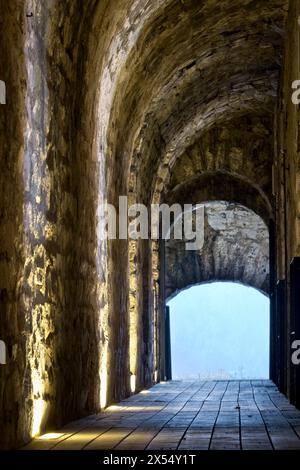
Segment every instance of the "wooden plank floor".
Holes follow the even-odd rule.
[[[66,450],[95,449],[138,450],[142,449],[153,450],[285,450],[300,450],[300,411],[290,404],[271,381],[254,380],[253,381],[174,381],[158,384],[151,388],[127,399],[115,406],[110,407],[104,412],[71,423],[55,433],[37,438],[24,448],[30,450]]]

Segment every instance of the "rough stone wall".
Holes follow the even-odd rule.
[[[76,153],[76,131],[78,99],[76,89],[81,83],[80,68],[84,53],[82,25],[90,3],[28,2],[27,9],[34,14],[28,22],[25,49],[27,72],[27,102],[28,122],[25,134],[26,148],[24,163],[26,167],[25,196],[25,213],[29,223],[25,230],[27,252],[25,269],[27,286],[27,310],[32,322],[32,329],[28,347],[28,356],[31,378],[32,409],[31,434],[47,428],[96,410],[99,405],[99,338],[97,284],[99,280],[97,275],[95,254],[96,244],[96,233],[97,169],[90,156],[86,155],[84,169],[81,163],[83,156]],[[88,27],[88,19],[84,26]]]
[[[102,273],[97,272],[96,260],[97,241],[96,232],[96,218],[98,195],[98,179],[99,169],[90,152],[86,153],[77,152],[78,117],[81,104],[82,64],[86,55],[86,40],[89,30],[90,18],[95,2],[70,2],[49,3],[50,12],[46,14],[48,30],[45,52],[47,59],[47,72],[46,76],[49,96],[49,128],[45,127],[44,131],[47,137],[47,163],[50,185],[49,205],[46,215],[55,228],[46,246],[55,260],[53,277],[49,283],[54,301],[55,335],[53,350],[57,353],[54,367],[57,380],[53,403],[55,423],[69,420],[76,416],[82,416],[99,408],[99,300],[97,296]],[[89,139],[89,146],[92,147],[93,134]],[[52,423],[46,418],[46,424]]]
[[[16,436],[20,437],[26,425],[26,416],[22,409],[26,395],[28,385],[25,380],[26,359],[25,354],[26,337],[28,329],[22,304],[24,289],[20,282],[24,264],[23,233],[23,213],[22,162],[24,150],[24,143],[23,132],[25,121],[24,97],[25,93],[25,69],[23,52],[25,21],[22,11],[22,2],[9,2],[1,1],[0,38],[0,78],[6,82],[6,105],[1,105],[0,110],[0,283],[0,338],[7,344],[7,365],[0,367],[0,424],[1,432],[0,447],[6,447],[17,440]]]
[[[255,213],[240,205],[223,202],[205,203],[204,232],[204,243],[201,250],[186,251],[186,240],[176,240],[172,239],[166,242],[166,298],[171,298],[183,289],[198,284],[216,281],[236,281],[255,288],[268,295],[269,291],[269,234],[266,225]]]
[[[300,6],[299,0],[290,1],[290,5],[284,59],[284,66],[282,76],[277,111],[276,130],[275,139],[276,147],[274,173],[274,188],[276,195],[276,271],[276,280],[284,281],[286,295],[284,312],[287,330],[284,334],[285,340],[286,356],[288,360],[285,370],[286,391],[291,398],[293,385],[292,368],[290,359],[291,345],[295,328],[295,319],[291,310],[291,293],[290,264],[293,258],[300,255],[299,194],[300,188],[299,157],[300,147],[299,124],[300,120],[299,105],[292,103],[292,95],[294,91],[291,84],[296,80],[300,80],[300,43],[299,28]]]
[[[170,180],[165,190],[173,190],[176,186],[184,184],[198,175],[207,172],[213,173],[217,171],[221,171],[240,176],[245,180],[258,187],[271,199],[272,193],[272,182],[273,144],[273,115],[262,116],[248,114],[237,119],[233,119],[215,126],[203,134],[200,139],[185,151],[170,170]]]
[[[287,0],[254,1],[245,0],[231,1],[179,2],[175,0],[65,0],[9,0],[1,2],[1,79],[7,80],[8,104],[0,110],[1,180],[1,312],[0,333],[8,345],[9,365],[0,368],[0,416],[6,431],[0,446],[13,447],[29,439],[32,433],[88,413],[130,393],[130,328],[129,269],[136,269],[137,282],[134,288],[137,319],[132,338],[143,355],[136,368],[139,388],[153,380],[152,347],[159,351],[163,344],[154,345],[149,329],[153,328],[153,274],[158,271],[155,253],[147,243],[138,243],[132,254],[126,241],[104,244],[99,238],[99,204],[106,200],[116,204],[119,195],[130,193],[131,199],[147,203],[159,200],[173,164],[199,138],[202,131],[249,112],[272,115],[277,92]],[[247,192],[246,205],[261,206],[253,200],[255,194],[245,190],[245,182],[240,180],[233,191]],[[269,188],[269,179],[262,176],[263,183]],[[163,336],[163,327],[152,336]],[[206,193],[214,194],[209,184]]]
[[[292,256],[299,256],[300,252],[299,208],[298,206],[300,185],[299,187],[299,106],[292,103],[292,94],[295,90],[291,87],[293,82],[300,79],[299,48],[299,27],[298,20],[300,12],[299,0],[290,3],[289,21],[287,31],[287,40],[285,49],[284,72],[282,76],[280,96],[277,115],[278,119],[277,128],[277,147],[275,167],[278,217],[278,229],[286,212],[287,221],[285,226],[282,230],[286,232],[285,235],[278,232],[279,240],[287,240],[287,253],[285,254],[283,248],[279,246],[278,253],[279,254],[278,263],[279,270],[282,274],[289,268],[285,264],[290,262]],[[286,260],[282,259],[287,256]]]
[[[29,2],[5,2],[2,33],[6,35],[0,43],[4,50],[1,58],[2,76],[7,82],[8,103],[1,110],[1,143],[3,147],[1,181],[3,207],[1,229],[4,269],[1,270],[1,289],[4,307],[1,311],[1,336],[7,343],[9,354],[8,365],[1,367],[1,419],[6,430],[0,446],[7,447],[26,441],[35,433],[95,410],[99,408],[99,311],[98,286],[100,282],[96,267],[96,208],[98,189],[97,172],[89,156],[76,155],[77,113],[77,77],[81,85],[80,73],[85,44],[80,41],[82,23],[89,31],[88,22],[84,23],[85,11],[91,4],[79,2]],[[92,148],[93,135],[89,144]]]
[[[126,23],[127,9],[125,4],[93,1],[33,1],[15,1],[3,6],[3,22],[8,28],[2,28],[1,60],[2,79],[7,80],[8,104],[1,118],[1,146],[3,150],[1,181],[1,191],[3,207],[1,231],[4,268],[1,272],[1,290],[4,307],[1,313],[1,333],[8,346],[9,364],[1,368],[1,419],[6,430],[1,447],[15,446],[29,439],[31,435],[93,411],[130,393],[128,338],[128,255],[126,241],[107,246],[98,239],[99,203],[126,193],[126,180],[118,163],[106,165],[110,158],[106,136],[110,112],[107,100],[111,85],[107,82],[109,65],[116,52],[112,40]],[[121,46],[111,77],[122,67],[122,54],[130,44]],[[142,1],[141,8],[133,9],[132,16],[143,16]],[[130,24],[123,28],[130,31]]]

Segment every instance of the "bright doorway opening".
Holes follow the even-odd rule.
[[[170,310],[171,346],[172,360],[172,379],[186,379],[193,378],[210,380],[253,379],[269,379],[270,321],[270,311],[269,298],[255,289],[240,284],[228,282],[215,282],[208,284],[194,286],[181,292],[168,302]]]

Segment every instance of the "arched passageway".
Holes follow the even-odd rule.
[[[300,371],[297,357],[293,355],[300,340],[300,275],[299,95],[297,88],[300,77],[299,0],[183,0],[44,0],[11,0],[1,4],[0,55],[1,104],[0,113],[0,337],[1,344],[0,390],[1,449],[20,448],[37,436],[60,428],[73,420],[104,412],[109,405],[128,399],[128,407],[145,396],[138,393],[153,386],[168,409],[184,398],[190,407],[193,396],[205,403],[211,395],[220,409],[222,393],[236,401],[252,394],[251,405],[267,433],[266,446],[297,446],[298,439],[286,416],[281,423],[289,438],[272,436],[260,408],[266,403],[280,425],[282,406],[294,413],[293,405],[300,406]],[[270,298],[270,378],[288,398],[289,405],[270,383],[210,384],[159,384],[167,375],[166,300],[188,285],[211,280],[238,281],[267,293]],[[111,239],[103,237],[103,204],[112,204],[117,215],[129,215],[120,198],[124,196],[129,206],[142,203],[148,214],[153,204],[191,204],[194,212],[200,204],[211,204],[204,216],[204,232],[211,238],[203,252],[183,253],[181,243],[146,237],[131,238],[126,230]],[[242,227],[245,216],[252,227]],[[214,217],[215,205],[222,216]],[[208,448],[214,446],[210,434]]]

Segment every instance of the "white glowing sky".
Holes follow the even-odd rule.
[[[180,293],[168,303],[170,307],[172,360],[173,379],[194,377],[224,379],[230,378],[234,379],[269,378],[269,299],[255,289],[232,283],[221,282],[192,287]]]

